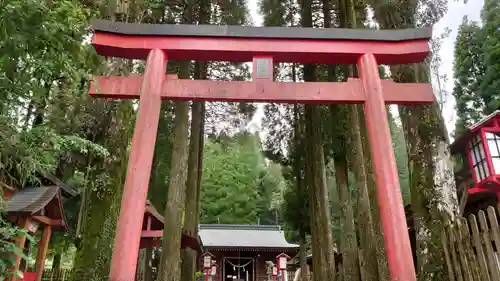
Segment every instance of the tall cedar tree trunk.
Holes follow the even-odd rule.
[[[197,237],[198,235],[198,227],[199,220],[201,183],[203,168],[204,125],[205,113],[205,102],[194,102],[192,110],[192,122],[190,147],[188,169],[188,184],[186,194],[186,203],[185,230]],[[197,253],[190,249],[186,249],[183,254],[183,266],[182,271],[183,281],[194,281],[197,267]],[[198,20],[199,24],[207,24],[210,17],[210,2],[206,0],[200,0],[198,8]],[[206,62],[195,62],[195,79],[206,79],[207,73],[207,66]],[[194,128],[196,125],[198,129]],[[189,261],[184,262],[185,259]]]
[[[199,189],[199,167],[200,155],[199,150],[203,149],[200,145],[200,138],[204,137],[201,134],[203,131],[201,127],[203,123],[202,120],[203,106],[203,102],[194,102],[192,106],[192,116],[188,165],[187,180],[186,198],[184,222],[183,230],[192,237],[197,237],[198,211],[198,201],[200,197],[198,193]],[[186,248],[182,250],[182,281],[194,281],[197,264],[197,252],[190,248]]]
[[[361,131],[361,121],[364,117],[364,111],[362,105],[350,105],[347,114],[349,131],[348,148],[348,160],[349,166],[354,175],[357,189],[357,224],[359,236],[359,265],[362,280],[389,280],[388,270],[386,265],[385,279],[383,271],[379,274],[379,260],[372,258],[377,256],[377,243],[373,243],[377,240],[372,216],[370,198],[368,188],[368,181],[366,168],[365,164],[366,158],[370,158],[370,154],[365,154],[363,150],[363,139]],[[366,15],[363,5],[355,0],[340,0],[341,4],[339,8],[343,10],[341,18],[347,26],[353,29],[363,27]],[[382,247],[382,264],[387,265],[387,261],[384,251]],[[351,76],[357,76],[356,66],[352,65]],[[381,239],[383,243],[383,237]]]
[[[298,194],[303,194],[307,187],[304,176],[306,162],[304,158],[305,153],[304,148],[305,148],[304,143],[305,136],[304,127],[305,126],[302,112],[304,107],[300,105],[294,105],[294,129],[295,133],[294,138],[296,154],[294,158],[294,173],[296,178]],[[300,281],[309,281],[309,271],[307,261],[306,227],[305,222],[301,222],[298,229],[299,235],[299,243],[300,247],[299,254],[300,276]],[[293,64],[292,68],[293,82],[296,82],[296,64]],[[309,219],[302,215],[301,220]]]
[[[349,136],[348,124],[341,117],[348,115],[352,108],[345,105],[332,105],[329,107],[332,120],[335,124],[333,134],[338,142],[336,145],[337,149],[334,152],[334,165],[336,185],[339,194],[341,236],[340,247],[342,255],[342,266],[341,273],[344,281],[355,281],[360,280],[359,257],[359,253],[355,222],[353,206],[348,178],[348,164],[347,160]],[[346,28],[349,26],[349,9],[347,5],[347,0],[341,0],[339,3],[339,12],[340,28]],[[338,78],[329,68],[329,81],[334,81]],[[345,77],[349,77],[349,70],[347,66],[342,66]],[[330,16],[325,11],[325,27],[329,27],[330,23],[326,21]]]
[[[159,280],[164,281],[178,281],[181,279],[180,270],[180,251],[182,227],[182,217],[185,204],[186,190],[186,183],[187,157],[189,121],[188,115],[189,111],[189,102],[177,102],[175,106],[175,123],[171,170],[169,178],[168,196],[164,218],[164,229],[169,230],[164,232],[162,247],[162,254],[160,263]],[[189,66],[181,66],[186,68]]]
[[[136,276],[138,276],[142,275],[143,280],[144,280],[146,272],[147,257],[146,256],[146,249],[139,249],[137,266],[136,267]]]
[[[159,276],[158,280],[163,281],[181,281],[181,248],[182,222],[184,210],[186,203],[186,189],[188,161],[189,131],[189,102],[175,102],[174,137],[172,151],[168,191],[164,218],[164,229],[169,230],[164,232],[160,265]],[[183,16],[184,24],[191,24],[193,21],[194,0],[185,1]],[[189,79],[190,68],[191,64],[189,60],[181,63],[179,71],[179,77],[183,79]]]
[[[306,141],[308,162],[307,163],[309,175],[307,176],[312,224],[312,239],[316,247],[313,246],[313,267],[315,271],[314,280],[335,280],[336,275],[334,255],[333,240],[328,191],[326,184],[326,178],[322,136],[321,127],[321,119],[318,105],[306,105],[306,127],[307,137]],[[317,259],[315,263],[314,259]]]
[[[305,163],[303,155],[304,155],[304,123],[303,114],[301,114],[303,107],[300,105],[294,105],[294,147],[295,153],[293,167],[293,172],[296,179],[298,194],[303,194],[303,191],[306,187],[303,176],[304,165]],[[301,222],[298,229],[299,235],[299,243],[300,247],[299,254],[300,276],[300,281],[308,281],[309,278],[308,273],[307,256],[306,233],[305,224]],[[293,63],[292,70],[293,82],[296,82],[296,65]]]
[[[315,270],[313,277],[313,281],[323,281],[328,280],[328,278],[325,272],[325,265],[324,252],[322,248],[320,239],[322,235],[320,225],[327,218],[320,218],[320,212],[317,198],[318,194],[315,189],[314,186],[313,166],[314,156],[310,155],[310,143],[309,139],[313,137],[311,133],[311,124],[309,124],[311,116],[307,113],[310,109],[311,105],[305,105],[305,120],[306,125],[305,146],[306,147],[305,152],[306,157],[304,165],[305,171],[305,182],[308,188],[309,198],[309,210],[311,234],[312,258],[312,265]],[[301,18],[303,27],[312,27],[312,0],[304,0],[300,2],[301,6]],[[304,81],[314,81],[316,68],[315,65],[304,65],[303,72]],[[334,280],[333,278],[329,280]]]
[[[336,276],[333,242],[332,228],[330,214],[328,190],[326,184],[325,163],[324,158],[320,116],[318,105],[305,105],[306,119],[306,154],[308,158],[306,166],[306,177],[309,193],[309,198],[313,252],[313,267],[315,271],[313,277],[317,281],[335,280]],[[301,9],[302,27],[312,27],[312,0],[303,0]],[[304,65],[304,81],[315,81],[315,66],[311,65]]]
[[[203,167],[203,161],[202,157],[204,132],[205,102],[193,102],[192,107],[192,116],[189,153],[185,211],[184,224],[183,229],[190,235],[196,238],[198,234],[199,208],[201,182]],[[195,281],[195,275],[197,267],[197,251],[188,248],[181,250],[182,262],[181,275],[183,281]],[[209,17],[209,7],[210,3],[206,0],[200,0],[199,5],[198,20],[199,24],[207,24]],[[195,65],[194,75],[195,79],[206,79],[207,70],[205,62],[196,62]]]
[[[399,111],[402,121],[409,158],[410,188],[410,199],[416,235],[417,277],[422,281],[448,279],[440,236],[445,224],[455,219],[458,213],[458,203],[453,172],[453,164],[450,158],[446,128],[437,104],[431,105],[400,106]],[[396,1],[396,3],[379,6],[376,12],[377,19],[383,28],[392,29],[416,27],[415,19],[417,7],[415,3],[410,4],[405,1]],[[392,78],[397,82],[429,82],[429,68],[424,64],[396,66],[391,68]]]
[[[153,249],[151,248],[147,248],[146,250],[145,248],[146,254],[146,262],[144,276],[144,280],[142,281],[155,281],[151,278],[153,278],[152,274],[153,274],[152,268],[153,256]]]
[[[371,154],[364,116],[364,106],[356,106],[359,126],[359,136],[361,140],[364,170],[366,185],[365,184],[368,194],[368,206],[370,210],[372,224],[373,234],[369,235],[366,242],[370,244],[368,247],[375,247],[375,256],[370,249],[369,251],[371,254],[363,254],[367,258],[376,256],[378,276],[380,281],[386,281],[390,280],[389,270],[388,265],[383,231],[381,225],[380,213],[377,198],[377,189],[371,156]],[[366,12],[362,3],[351,3],[354,7],[354,13],[353,17],[358,19],[354,22],[358,25],[362,25],[365,20],[355,15],[362,14],[366,17]],[[358,216],[359,221],[365,220],[365,212],[366,204],[364,200],[365,195],[363,190],[358,194],[359,206],[360,210]],[[357,172],[364,173],[353,167],[356,179],[359,185]],[[350,124],[352,134],[355,129],[356,124]],[[350,116],[349,121],[351,121],[356,116]],[[363,233],[362,228],[359,233]],[[356,0],[347,0],[351,2]],[[353,136],[353,144],[355,141]],[[360,241],[361,245],[364,242]]]

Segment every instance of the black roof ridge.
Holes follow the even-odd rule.
[[[432,36],[432,27],[392,30],[362,29],[328,28],[276,27],[261,27],[229,25],[222,26],[214,25],[176,24],[139,24],[109,21],[109,20],[94,19],[92,22],[92,28],[96,31],[100,32],[134,36],[144,36],[211,37],[267,39],[284,39],[323,40],[340,40],[373,41],[398,42],[416,40],[429,40]]]

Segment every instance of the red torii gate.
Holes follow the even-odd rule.
[[[401,64],[422,62],[429,53],[428,41],[431,37],[431,29],[419,29],[384,31],[369,30],[223,26],[130,24],[98,20],[93,22],[94,36],[92,42],[99,55],[146,60],[145,75],[127,76],[95,77],[89,93],[95,97],[112,98],[141,99],[128,164],[128,169],[117,228],[110,274],[110,281],[134,281],[144,211],[160,112],[160,99],[183,100],[254,101],[260,102],[364,104],[366,123],[374,166],[380,212],[391,277],[393,281],[416,281],[404,211],[387,117],[386,104],[431,104],[435,101],[430,84],[400,84],[379,79],[378,64]],[[243,62],[253,61],[254,68],[253,81],[228,81],[182,80],[165,73],[168,58],[175,60],[224,61]],[[273,81],[272,70],[273,62],[340,64],[357,64],[360,78],[341,83],[325,82],[287,83]]]

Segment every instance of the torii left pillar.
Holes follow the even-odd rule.
[[[122,199],[120,213],[117,225],[113,255],[120,258],[111,259],[110,280],[119,281],[135,281],[135,271],[140,243],[143,217],[136,214],[144,214],[156,138],[161,106],[161,91],[166,75],[167,55],[162,49],[152,49],[147,58],[144,76],[142,83],[139,107],[128,162],[128,167]],[[126,268],[135,270],[122,270]]]

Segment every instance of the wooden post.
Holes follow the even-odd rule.
[[[150,50],[147,60],[144,77],[142,83],[139,107],[128,162],[128,167],[121,205],[120,213],[116,230],[110,273],[110,281],[135,281],[135,275],[144,213],[156,138],[161,106],[161,92],[166,70],[167,57],[164,51],[158,49]]]
[[[42,237],[39,243],[38,247],[38,251],[35,265],[36,271],[36,281],[41,281],[44,270],[46,257],[52,230],[52,227],[49,225],[45,225],[43,229]]]
[[[416,281],[416,277],[405,215],[392,143],[387,114],[377,62],[373,54],[363,54],[358,61],[359,74],[363,85],[366,100],[364,108],[367,129],[373,162],[382,227],[384,235],[386,249],[390,274],[392,281]]]

